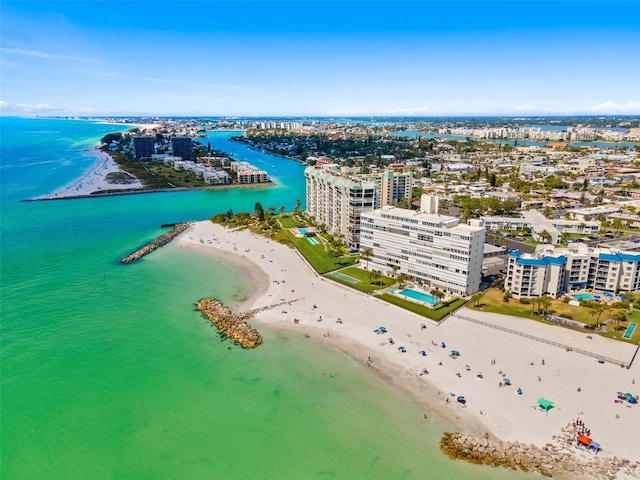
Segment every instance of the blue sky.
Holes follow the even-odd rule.
[[[304,115],[324,116],[389,115],[429,116],[433,115],[640,114],[640,1],[586,1],[394,1],[177,2],[169,1],[1,1],[0,6],[0,108],[4,115],[233,115],[259,116]]]

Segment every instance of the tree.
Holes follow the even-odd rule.
[[[283,205],[282,204],[279,208],[279,214],[281,215],[283,214],[285,210],[285,206]]]
[[[368,264],[369,260],[373,257],[373,250],[369,247],[365,247],[367,248],[362,249],[360,253],[360,257],[367,262],[366,267],[367,270],[368,268]]]
[[[471,298],[473,302],[474,307],[478,307],[480,306],[480,302],[482,295],[480,292],[473,294]]]
[[[489,182],[490,186],[495,187],[497,184],[497,178],[496,174],[492,172],[489,176]]]
[[[622,219],[618,218],[615,218],[612,223],[612,227],[616,230],[616,233],[619,233],[622,228],[623,224]]]
[[[631,292],[625,292],[624,295],[625,300],[629,302],[629,312],[630,314],[633,310],[633,305],[637,298],[636,294],[635,294]]]
[[[407,197],[403,197],[397,202],[396,207],[398,208],[409,209],[411,208],[411,204],[409,199]]]
[[[296,199],[295,206],[293,211],[295,212],[293,213],[298,213],[300,210],[301,205],[301,201],[300,199]]]
[[[269,206],[268,209],[270,215],[274,215],[276,210],[276,207],[274,206]]]
[[[444,299],[445,293],[441,291],[437,288],[430,290],[430,294],[434,296],[438,299],[438,303],[440,303],[440,302],[443,297]]]
[[[503,300],[504,302],[508,302],[512,295],[510,290],[508,289],[507,288],[504,292],[503,296]]]
[[[547,296],[543,296],[539,298],[539,304],[542,310],[542,314],[547,314],[550,306],[552,305],[552,298]]]
[[[392,269],[394,273],[394,276],[396,276],[397,272],[400,268],[399,265],[394,265],[393,264]]]
[[[261,221],[261,222],[265,220],[265,215],[264,210],[260,202],[256,202],[254,207],[254,211],[259,221]]]
[[[619,329],[619,325],[621,321],[623,322],[627,320],[627,315],[625,311],[621,310],[620,310],[616,312],[615,312],[613,316],[616,322],[616,330]]]
[[[594,310],[597,314],[596,319],[596,325],[594,326],[598,327],[600,326],[599,321],[601,316],[605,309],[605,305],[599,302],[594,306]]]
[[[373,284],[378,284],[381,276],[380,272],[379,272],[376,270],[371,270],[370,273],[370,283]]]
[[[118,132],[114,133],[111,133],[106,135],[102,137],[101,142],[105,144],[109,144],[115,141],[116,143],[120,143],[121,142],[123,137],[122,133]]]
[[[541,232],[540,236],[544,243],[549,243],[549,242],[551,239],[551,235],[546,229]]]

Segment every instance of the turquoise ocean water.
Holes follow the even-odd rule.
[[[304,202],[304,182],[301,165],[230,142],[228,133],[210,135],[211,145],[266,168],[279,184],[273,188],[140,195],[74,200],[20,202],[64,186],[93,164],[94,158],[83,150],[117,127],[83,121],[1,118],[1,330],[0,477],[4,479],[313,479],[491,479],[514,478],[514,473],[450,461],[436,448],[445,423],[421,420],[425,410],[342,354],[294,335],[264,330],[265,344],[254,350],[242,350],[221,339],[192,306],[201,297],[218,297],[229,303],[244,299],[250,287],[243,275],[216,261],[170,244],[133,265],[120,265],[116,261],[161,232],[160,224],[192,219],[205,219],[223,210],[252,210],[255,203],[293,208],[298,197]]]

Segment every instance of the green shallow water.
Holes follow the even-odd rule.
[[[331,478],[340,479],[514,479],[514,473],[450,461],[436,448],[445,424],[439,421],[423,423],[423,409],[341,353],[298,336],[261,328],[266,343],[254,350],[243,350],[220,338],[192,306],[200,297],[217,297],[232,305],[243,300],[251,288],[243,274],[218,261],[172,244],[129,266],[116,261],[161,232],[160,223],[203,217],[229,208],[246,209],[262,197],[265,205],[293,205],[301,190],[297,183],[270,190],[149,195],[72,201],[20,203],[20,184],[13,182],[2,200],[1,296],[1,479],[154,479],[158,478],[283,479]],[[301,172],[298,165],[280,165],[282,179],[293,178]],[[3,145],[3,163],[8,149]]]

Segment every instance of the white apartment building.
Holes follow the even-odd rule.
[[[459,218],[437,214],[438,199],[434,196],[422,195],[420,211],[404,209],[387,206],[377,210],[362,213],[360,243],[362,249],[370,248],[374,254],[369,262],[371,267],[386,275],[394,275],[393,267],[398,266],[398,273],[403,273],[421,281],[429,287],[436,288],[462,296],[468,296],[478,291],[480,286],[485,230],[480,220],[471,220],[469,224],[460,224]]]
[[[413,184],[413,172],[396,173],[390,170],[379,174],[355,175],[349,175],[341,173],[335,164],[311,166],[305,169],[306,185],[306,212],[315,218],[316,223],[325,225],[328,232],[343,236],[346,244],[351,248],[358,248],[360,243],[360,215],[364,212],[377,209],[384,205],[394,205],[402,198],[410,198]]]
[[[509,253],[505,289],[509,289],[514,297],[535,297],[545,295],[557,296],[568,292],[582,290],[589,287],[601,292],[630,291],[640,291],[640,254],[605,248],[594,248],[581,243],[573,243],[564,248],[554,248],[550,246],[539,246],[534,254]]]
[[[262,170],[247,162],[241,161],[231,161],[229,164],[232,171],[236,172],[238,180],[238,183],[242,184],[259,183],[267,183],[270,181],[268,173],[266,171]]]
[[[543,214],[536,210],[524,210],[520,212],[520,218],[493,216],[485,216],[481,217],[487,230],[523,230],[527,228],[531,229],[532,236],[536,241],[554,244],[560,243],[562,233],[573,233],[589,235],[596,234],[600,231],[601,221],[570,220],[562,219],[547,219]],[[548,234],[548,241],[544,237],[545,230]]]

